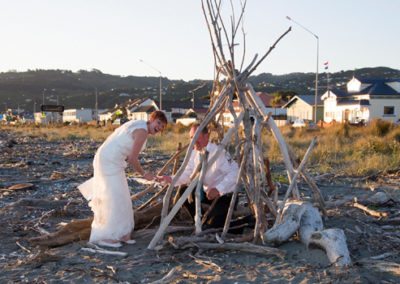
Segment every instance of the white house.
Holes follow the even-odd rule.
[[[190,109],[180,118],[176,119],[176,124],[180,123],[181,124],[185,126],[188,126],[198,121],[198,116],[194,109]]]
[[[347,83],[347,92],[335,89],[327,91],[321,98],[324,103],[324,121],[329,123],[334,120],[338,122],[348,121],[351,123],[367,122],[373,119],[382,119],[394,122],[400,118],[400,80],[365,79],[354,77]]]
[[[62,118],[63,122],[71,122],[82,123],[91,121],[96,119],[96,117],[95,110],[87,108],[83,108],[79,109],[68,109],[64,110]]]
[[[286,116],[287,110],[282,107],[284,103],[282,101],[275,104],[273,102],[274,96],[270,94],[263,92],[257,92],[256,95],[260,98],[263,103],[263,108],[266,113],[271,113],[276,122],[278,126],[284,125],[286,122]],[[234,119],[229,109],[224,109],[226,110],[222,113],[224,121],[227,124],[233,123]],[[238,102],[235,99],[232,104],[236,115],[239,115],[240,111],[240,107]]]
[[[143,106],[139,106],[139,107],[135,109],[135,111],[130,113],[129,118],[129,120],[148,120],[150,115],[153,111],[157,110],[159,109],[152,105],[147,105]]]
[[[142,107],[145,107],[152,111],[154,110],[158,110],[158,105],[151,99],[146,98],[142,99],[130,99],[125,102],[121,104],[116,104],[114,108],[106,110],[100,111],[98,116],[99,120],[103,122],[110,121],[123,117],[129,120],[135,120],[142,119],[146,119],[147,115],[143,113],[143,109],[139,109]]]
[[[292,98],[281,108],[287,108],[287,121],[292,122],[299,119],[306,121],[313,121],[314,119],[315,99],[315,95],[297,95]],[[323,106],[322,102],[319,97],[317,100],[317,122],[323,118]]]
[[[157,105],[154,100],[147,98],[146,99],[139,101],[138,101],[134,104],[130,105],[127,109],[127,115],[129,120],[138,120],[142,119],[143,120],[147,120],[150,113],[159,109]]]
[[[35,112],[34,115],[34,122],[40,124],[59,123],[63,122],[62,121],[62,116],[60,113],[56,112]]]

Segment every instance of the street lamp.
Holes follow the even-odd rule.
[[[44,88],[42,92],[42,105],[46,104],[45,103],[45,96],[46,88]]]
[[[189,91],[190,94],[192,94],[192,109],[194,109],[194,104],[195,106],[194,102],[195,98],[194,96],[196,91],[204,87],[204,85],[205,87],[207,83],[205,82],[203,83],[192,90]]]
[[[296,24],[311,34],[316,38],[317,42],[317,49],[316,64],[316,68],[315,87],[315,93],[314,112],[314,123],[317,123],[317,107],[318,89],[318,78],[319,54],[319,37],[314,33],[299,23],[288,16],[286,16],[287,19],[292,22]]]
[[[159,73],[159,88],[160,104],[160,110],[162,110],[162,75],[161,71],[160,71],[154,67],[143,60],[141,59],[138,60],[143,63],[152,69]]]
[[[95,110],[96,122],[98,119],[98,94],[97,87],[95,87]]]

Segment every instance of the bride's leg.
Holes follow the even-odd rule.
[[[136,242],[135,240],[131,239],[131,235],[130,233],[126,235],[121,238],[121,241],[127,244],[135,244]]]

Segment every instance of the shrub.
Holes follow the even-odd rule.
[[[393,128],[393,124],[391,122],[380,119],[373,119],[367,128],[371,134],[380,137],[382,137],[389,133],[389,131]]]

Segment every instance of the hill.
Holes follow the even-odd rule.
[[[95,107],[96,95],[97,90],[99,108],[109,108],[130,98],[149,97],[158,100],[160,77],[121,76],[106,74],[96,69],[88,71],[82,70],[75,72],[64,70],[29,70],[25,72],[6,72],[0,73],[0,109],[20,107],[29,111],[38,110],[44,99],[45,104],[63,104],[66,108],[83,107]],[[264,91],[268,92],[283,91],[300,94],[314,93],[315,73],[293,73],[282,75],[274,75],[267,72],[251,77],[250,81],[257,91]],[[329,74],[331,85],[342,86],[354,75],[366,77],[400,78],[400,70],[383,67],[376,67],[333,73]],[[162,77],[163,100],[174,101],[189,101],[192,97],[191,91],[204,82],[197,80],[187,82],[182,80],[172,80]],[[205,87],[195,91],[196,98],[203,98],[207,97],[212,86],[212,81],[207,81]],[[321,73],[319,79],[320,93],[326,90],[326,73]]]

